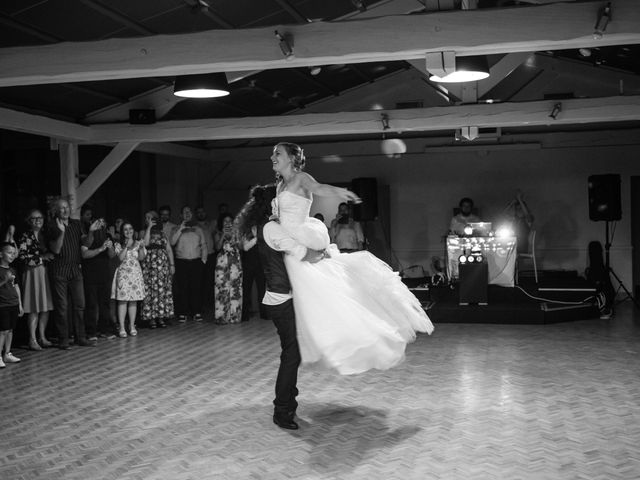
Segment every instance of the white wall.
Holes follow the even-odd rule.
[[[342,163],[325,163],[307,148],[306,152],[309,158],[307,171],[321,182],[338,183],[348,182],[355,177],[377,177],[379,185],[388,185],[390,190],[391,245],[400,264],[395,268],[417,264],[429,267],[431,255],[443,255],[444,247],[442,240],[454,207],[462,196],[472,196],[484,220],[493,221],[520,188],[535,217],[538,234],[538,255],[542,268],[584,271],[587,263],[587,245],[592,240],[604,241],[604,223],[589,221],[587,177],[594,174],[619,173],[622,177],[622,197],[623,219],[617,225],[611,253],[611,265],[627,286],[631,286],[631,249],[629,201],[629,175],[640,175],[639,148],[633,145],[556,148],[543,148],[539,150],[521,150],[407,154],[396,160],[380,155],[345,154]],[[240,152],[233,173],[225,177],[224,184],[204,193],[208,204],[214,205],[223,200],[229,203],[233,211],[237,211],[247,197],[248,188],[253,184],[273,181],[273,175],[269,161],[270,147],[265,147],[263,156],[252,153],[252,160],[242,161]],[[170,163],[164,163],[173,173],[165,172],[159,192],[164,188],[175,197],[185,197],[184,184],[179,186],[171,181],[174,176],[186,182],[185,172],[176,172]],[[356,143],[347,148],[354,152],[366,151]],[[331,218],[322,206],[312,211],[322,210],[328,222]]]

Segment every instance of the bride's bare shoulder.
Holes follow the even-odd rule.
[[[311,184],[316,183],[315,179],[309,174],[305,172],[298,172],[296,176],[298,180],[302,186],[306,186]]]

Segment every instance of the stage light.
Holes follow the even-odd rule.
[[[611,2],[607,2],[607,4],[599,10],[597,20],[594,29],[593,38],[597,40],[601,39],[603,36],[608,24],[611,19]]]
[[[483,262],[484,258],[482,255],[477,255],[476,258],[476,262],[479,263]]]
[[[510,237],[514,235],[514,231],[510,225],[503,225],[496,230],[496,237],[501,238],[505,238]]]
[[[225,73],[209,73],[204,74],[181,76],[176,77],[174,85],[174,95],[187,98],[214,98],[229,95],[229,88]]]
[[[471,255],[470,254],[467,258],[467,262],[470,263],[474,263],[475,261],[475,257]]]
[[[461,255],[458,260],[459,260],[459,263],[464,264],[467,262],[467,257],[465,255]]]
[[[389,120],[388,114],[382,112],[380,120],[382,124],[383,130],[383,132],[390,129]]]
[[[550,114],[549,113],[549,117],[555,120],[560,112],[562,111],[562,103],[560,102],[556,103],[555,103],[553,108]]]
[[[473,234],[473,227],[469,226],[471,225],[466,225],[463,230],[464,234],[469,236]]]
[[[282,35],[276,29],[275,35],[279,42],[279,46],[286,60],[291,60],[294,56],[293,44],[292,39]]]

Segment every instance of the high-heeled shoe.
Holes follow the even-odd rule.
[[[137,336],[137,331],[135,327],[135,326],[132,325],[130,328],[130,335],[133,336]]]
[[[39,351],[43,349],[42,348],[38,343],[36,340],[32,340],[30,341],[29,342],[29,350],[35,351]]]
[[[127,336],[127,334],[125,330],[123,329],[124,330],[120,330],[118,335],[119,335],[120,338],[126,338]]]
[[[44,338],[42,338],[40,342],[40,345],[44,348],[48,348],[52,346],[53,345],[52,342],[51,342]]]

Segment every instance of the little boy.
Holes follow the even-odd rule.
[[[0,357],[0,368],[4,368],[7,363],[17,363],[21,361],[11,353],[11,348],[13,333],[13,329],[16,327],[17,317],[24,315],[19,287],[15,282],[16,274],[14,270],[9,266],[17,256],[17,249],[12,243],[4,242],[0,244],[0,351],[4,350],[4,355]]]

